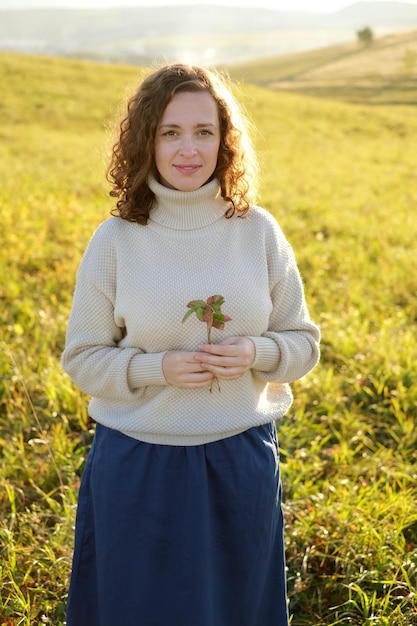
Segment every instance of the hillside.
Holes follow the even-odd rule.
[[[210,65],[233,62],[316,48],[352,40],[357,30],[367,25],[379,34],[417,26],[417,6],[406,2],[385,1],[381,2],[356,2],[338,11],[319,13],[288,10],[284,11],[250,7],[235,8],[214,4],[179,6],[151,6],[101,9],[57,9],[19,10],[18,2],[15,10],[0,10],[0,50],[80,57],[121,63],[148,64],[157,59],[177,60]]]
[[[378,104],[417,104],[417,30],[409,30],[376,38],[369,46],[353,42],[290,55],[284,55],[257,61],[229,66],[229,74],[236,79],[278,90],[355,102]]]

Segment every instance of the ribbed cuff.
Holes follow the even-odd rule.
[[[167,385],[163,372],[162,366],[162,362],[165,352],[160,353],[138,354],[131,359],[127,372],[129,388],[133,389],[144,387],[150,385]]]
[[[252,368],[263,372],[270,372],[274,370],[278,367],[280,356],[280,351],[278,346],[275,341],[267,337],[256,337],[250,336],[249,338],[253,341],[256,351],[255,359]]]

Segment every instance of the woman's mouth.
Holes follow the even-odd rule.
[[[198,171],[201,167],[201,166],[196,164],[193,164],[189,165],[174,165],[174,168],[179,172],[183,174],[192,174]]]

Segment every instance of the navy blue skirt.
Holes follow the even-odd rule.
[[[198,446],[155,445],[138,441],[117,431],[98,425],[81,484],[77,514],[74,555],[67,610],[67,626],[288,626],[278,449],[274,424],[267,424],[229,438]]]

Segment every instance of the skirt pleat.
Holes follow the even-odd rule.
[[[67,610],[67,626],[288,626],[278,448],[274,424],[266,424],[229,438],[198,446],[175,446],[150,444],[138,441],[117,431],[98,425],[81,483],[77,513],[74,554]]]

